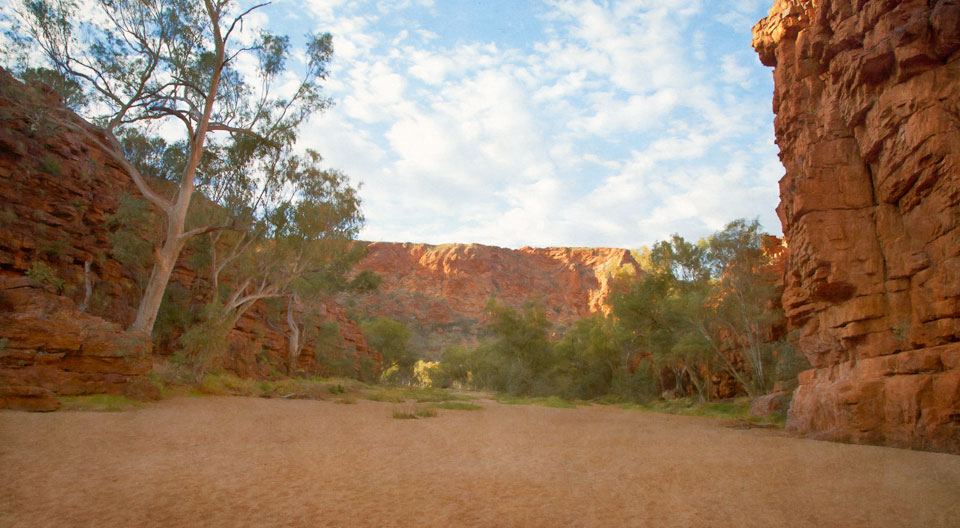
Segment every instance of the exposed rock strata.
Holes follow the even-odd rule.
[[[0,387],[0,409],[4,409],[39,412],[49,412],[58,410],[61,404],[59,398],[50,390],[37,387],[21,386],[8,386],[4,387]]]
[[[789,427],[828,439],[960,452],[960,94],[960,3],[953,1],[776,0],[769,16],[755,26],[753,43],[764,65],[775,66],[775,129],[786,174],[780,183],[781,201],[778,211],[790,250],[783,303],[791,328],[798,330],[797,344],[814,368],[803,373],[788,416]]]
[[[620,269],[639,274],[639,266],[628,250],[605,248],[524,248],[516,250],[473,244],[450,244],[437,246],[405,243],[369,243],[369,254],[357,267],[378,273],[383,279],[378,292],[359,299],[359,310],[370,314],[386,316],[402,321],[429,338],[426,347],[434,351],[446,345],[464,343],[473,344],[486,319],[485,307],[490,299],[518,308],[528,301],[539,301],[545,306],[548,317],[559,329],[592,313],[608,310],[604,303],[610,292],[611,280]]]
[[[100,393],[122,393],[127,385],[139,379],[151,369],[151,344],[147,335],[140,336],[123,332],[117,324],[80,312],[70,299],[57,295],[47,287],[36,286],[26,277],[15,278],[0,276],[0,339],[3,345],[0,349],[0,385],[38,387],[64,395]]]

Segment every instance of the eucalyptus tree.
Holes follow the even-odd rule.
[[[775,282],[763,274],[769,258],[762,250],[762,233],[758,221],[735,220],[724,229],[694,244],[677,235],[655,244],[650,254],[652,269],[644,276],[623,285],[610,297],[613,313],[632,334],[631,343],[648,355],[655,368],[671,370],[678,384],[689,381],[702,399],[709,398],[712,373],[718,370],[726,371],[752,396],[767,390],[774,365],[772,350],[780,344],[771,341],[771,328],[784,318],[776,302],[778,292]]]
[[[791,359],[784,356],[775,359],[773,351],[779,347],[783,355],[788,352],[784,343],[772,339],[772,328],[785,317],[778,301],[780,292],[773,277],[769,276],[766,268],[771,258],[764,252],[762,241],[763,233],[758,222],[739,219],[728,224],[724,229],[707,238],[709,257],[716,283],[707,321],[712,330],[707,331],[714,343],[724,340],[729,348],[737,350],[744,363],[748,376],[737,374],[738,370],[721,352],[717,357],[725,363],[729,372],[737,378],[751,396],[762,394],[768,391],[775,376],[776,362]]]
[[[287,62],[292,53],[290,39],[264,31],[243,31],[251,13],[268,4],[257,4],[241,11],[232,0],[98,0],[80,3],[72,0],[20,0],[11,34],[24,49],[40,50],[48,65],[64,78],[81,86],[89,102],[83,113],[105,128],[105,135],[65,122],[66,126],[109,151],[122,151],[118,138],[135,132],[148,137],[179,128],[179,138],[166,148],[176,149],[177,168],[166,172],[175,185],[156,185],[129,160],[117,159],[146,200],[161,212],[165,226],[154,251],[154,265],[144,290],[132,330],[151,332],[168,282],[180,252],[190,238],[232,226],[228,224],[188,224],[188,212],[197,190],[204,191],[205,185],[227,175],[216,172],[224,168],[217,160],[218,156],[232,156],[230,164],[237,169],[265,150],[285,151],[296,141],[298,128],[307,117],[331,104],[321,93],[320,82],[326,77],[333,44],[329,33],[308,35],[298,74],[288,71]],[[240,171],[228,171],[230,177],[239,177]],[[297,78],[291,89],[290,76]]]
[[[225,166],[216,173],[225,176],[209,182],[211,202],[199,201],[194,216],[203,216],[202,223],[210,225],[227,225],[231,228],[209,231],[197,251],[205,251],[210,291],[202,325],[204,334],[226,334],[256,301],[286,297],[289,346],[289,367],[293,369],[305,343],[306,325],[297,320],[296,312],[305,313],[299,298],[304,293],[314,301],[309,308],[323,300],[324,294],[350,287],[345,275],[363,255],[363,246],[353,243],[363,222],[358,195],[341,172],[320,168],[320,156],[311,150],[302,156],[266,147],[262,153],[231,167],[235,156],[223,155]],[[190,354],[201,354],[208,340],[199,338],[192,346],[189,339],[185,344]],[[306,319],[315,319],[314,314],[307,310]],[[244,174],[256,174],[254,179]]]

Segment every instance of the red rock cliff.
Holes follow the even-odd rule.
[[[485,319],[484,308],[491,298],[514,307],[520,307],[527,301],[538,301],[545,305],[549,319],[561,328],[589,314],[606,310],[604,304],[614,273],[623,268],[639,273],[639,266],[628,250],[604,248],[524,248],[517,250],[474,244],[452,244],[436,246],[420,244],[370,243],[368,256],[357,267],[378,273],[384,279],[378,292],[358,299],[358,308],[368,314],[389,317],[403,322],[417,331],[427,342],[422,344],[431,350],[458,343],[473,344]]]
[[[774,66],[776,135],[786,173],[780,183],[781,201],[778,211],[790,251],[783,303],[791,327],[797,331],[797,344],[814,368],[803,373],[789,413],[788,427],[825,438],[955,452],[960,452],[960,55],[960,4],[956,1],[776,0],[769,16],[755,26],[753,44],[765,66]]]

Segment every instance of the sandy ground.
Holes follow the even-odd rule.
[[[210,397],[174,399],[123,413],[64,412],[44,414],[0,411],[0,527],[128,527],[501,526],[712,526],[921,527],[960,526],[960,456],[795,439],[779,431],[734,429],[719,420],[663,415],[596,406],[573,410],[485,403],[482,411],[439,411],[439,417],[414,420],[392,419],[393,404],[362,401],[352,406],[323,402]]]

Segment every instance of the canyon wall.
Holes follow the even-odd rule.
[[[94,359],[94,348],[82,344],[96,327],[96,335],[115,333],[132,322],[140,296],[142,276],[115,259],[112,235],[118,229],[109,219],[117,213],[122,195],[138,196],[138,192],[117,161],[117,153],[102,149],[90,138],[105,134],[101,129],[87,123],[60,105],[57,95],[42,85],[25,85],[0,68],[0,234],[0,384],[35,385],[66,394],[119,391],[122,385],[149,370],[149,359],[138,349],[127,363],[110,360],[116,351],[106,350],[102,359]],[[243,316],[229,336],[231,354],[222,360],[222,367],[248,377],[264,377],[286,369],[287,345],[285,317],[269,314],[264,303],[258,303]],[[326,350],[316,352],[311,345],[304,350],[297,368],[316,372],[319,356],[351,356],[356,366],[363,357],[377,360],[354,321],[334,302],[324,302],[321,311],[339,327],[340,339]],[[183,294],[182,305],[173,310],[181,316],[205,289],[203,276],[189,264],[186,253],[179,261],[170,286]],[[83,310],[78,309],[86,296],[85,278],[90,277],[92,294]],[[42,280],[26,280],[24,275],[30,270],[44,270]],[[160,343],[153,356],[173,352],[168,343]],[[90,265],[89,276],[84,273],[86,262]]]
[[[960,3],[954,0],[776,0],[769,16],[755,26],[753,44],[765,66],[774,66],[775,92],[773,101],[776,135],[786,173],[780,183],[781,201],[778,210],[789,250],[783,305],[798,346],[814,368],[802,373],[788,416],[788,427],[821,438],[955,452],[960,452],[960,52]]]
[[[542,303],[558,334],[575,320],[609,309],[604,305],[614,275],[622,270],[632,274],[641,273],[639,266],[629,250],[605,248],[524,248],[515,250],[475,244],[450,244],[437,246],[421,244],[376,242],[368,244],[369,254],[356,268],[376,272],[383,280],[377,293],[356,297],[355,308],[366,315],[390,317],[404,323],[419,336],[419,346],[433,354],[446,346],[460,344],[475,345],[486,320],[485,307],[490,299],[517,308],[530,301]]]

